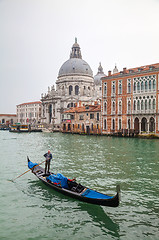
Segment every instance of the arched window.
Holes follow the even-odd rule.
[[[115,112],[115,102],[113,102],[113,112]]]
[[[145,82],[145,92],[147,92],[148,84],[147,83],[147,79]]]
[[[130,119],[128,119],[128,128],[129,130],[131,126],[130,125]]]
[[[128,86],[128,93],[131,93],[131,83],[129,81]]]
[[[106,130],[107,127],[107,123],[105,118],[104,123],[104,129]]]
[[[151,99],[149,99],[149,109],[151,109]]]
[[[112,122],[112,129],[115,130],[115,119],[113,119]]]
[[[104,95],[107,95],[107,83],[104,83]]]
[[[104,102],[104,112],[107,112],[107,104],[108,103]]]
[[[153,80],[153,90],[156,90],[156,80]]]
[[[140,101],[138,99],[137,104],[137,110],[140,110]]]
[[[144,84],[142,80],[141,85],[141,90],[143,93],[144,89]]]
[[[119,110],[120,114],[122,110],[122,103],[123,102],[119,101]]]
[[[122,127],[121,126],[121,119],[119,119],[119,129],[120,131]]]
[[[140,92],[140,82],[138,82],[137,85],[137,92]]]
[[[136,99],[134,102],[134,110],[136,110]]]
[[[136,82],[134,82],[134,92],[136,92]]]
[[[70,84],[69,89],[69,95],[73,94],[72,93],[73,88]]]
[[[115,84],[113,84],[113,94],[115,94]]]
[[[75,87],[75,95],[78,95],[79,93],[79,86],[77,84]]]
[[[141,100],[141,110],[145,109],[144,108],[143,100]]]
[[[157,100],[153,99],[153,110],[157,109],[156,108],[156,101]]]
[[[128,109],[129,113],[131,109],[131,103],[132,102],[128,101]]]
[[[149,91],[151,91],[151,79],[149,82]]]
[[[123,82],[119,81],[119,94],[122,94],[122,83]]]
[[[147,98],[145,101],[145,110],[147,110]]]

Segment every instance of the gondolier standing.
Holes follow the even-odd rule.
[[[50,150],[48,150],[48,153],[45,153],[44,156],[46,158],[46,162],[45,162],[45,174],[46,174],[46,172],[48,171],[48,174],[50,169],[50,163],[52,158],[52,154],[51,154]],[[47,170],[48,169],[48,170]]]

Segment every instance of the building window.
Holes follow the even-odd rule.
[[[129,99],[128,104],[128,112],[132,111],[131,110],[131,103]]]
[[[115,112],[115,101],[113,101],[112,106],[112,112]]]
[[[151,99],[149,99],[149,109],[151,109]]]
[[[137,85],[137,91],[139,94],[140,90],[140,82],[138,82]]]
[[[151,91],[151,79],[149,82],[149,91]]]
[[[77,84],[75,87],[75,95],[78,95],[79,93],[79,86]]]
[[[84,124],[82,124],[82,131],[84,131]]]
[[[145,82],[145,92],[147,92],[148,84],[147,83],[147,79]]]
[[[141,90],[143,93],[144,89],[144,84],[142,80],[141,85]]]
[[[79,120],[84,120],[84,115],[79,115]]]
[[[105,118],[104,120],[104,129],[105,131],[107,127],[107,123]]]
[[[153,90],[156,90],[156,80],[153,80]]]
[[[156,108],[156,102],[154,98],[153,100],[153,110],[157,109]]]
[[[119,119],[119,129],[120,131],[122,127],[121,124],[121,119]]]
[[[92,122],[91,129],[93,132],[93,124]]]
[[[112,85],[112,93],[114,96],[115,92],[115,82],[113,80]]]
[[[99,129],[99,124],[97,124],[97,129]]]
[[[128,93],[131,93],[131,83],[129,81],[128,86]]]
[[[94,119],[94,114],[91,113],[90,115],[90,119]]]
[[[140,101],[138,99],[137,104],[137,110],[140,110]]]
[[[5,119],[2,119],[2,124],[4,124],[5,123]]]
[[[99,113],[97,113],[97,121],[99,121]]]
[[[136,111],[136,99],[134,102],[134,111]]]
[[[147,110],[147,98],[145,101],[145,110]]]
[[[145,109],[144,108],[143,100],[141,100],[141,110]]]
[[[113,119],[112,122],[112,129],[115,130],[115,119]]]
[[[78,130],[80,128],[80,124],[78,124]]]
[[[104,83],[104,96],[108,95],[107,94],[107,83]]]
[[[131,124],[130,123],[130,119],[128,119],[128,128],[130,131]]]
[[[119,80],[118,87],[118,94],[122,94],[122,82],[123,81]]]
[[[104,102],[104,112],[107,112],[107,104],[108,103]]]
[[[69,89],[69,95],[73,94],[72,93],[73,88],[70,84]]]
[[[122,103],[120,99],[118,107],[119,114],[120,113],[122,112]]]
[[[136,82],[134,82],[134,93],[136,93]]]

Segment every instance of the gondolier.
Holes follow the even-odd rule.
[[[52,155],[49,149],[48,152],[44,154],[45,159],[46,157],[45,168],[45,175],[47,171],[49,173],[50,168],[50,164],[52,157]]]

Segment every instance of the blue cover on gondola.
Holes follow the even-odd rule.
[[[80,196],[82,196],[94,199],[110,199],[114,197],[110,196],[109,196],[95,191],[90,189],[88,189]]]
[[[48,177],[45,179],[49,180],[54,183],[62,187],[63,188],[68,188],[67,180],[68,180],[66,177],[59,173],[57,174],[52,174]]]
[[[35,166],[39,164],[36,163],[32,163],[31,161],[28,161],[28,168],[31,169]]]

